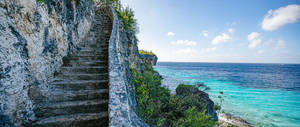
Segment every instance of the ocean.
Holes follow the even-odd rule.
[[[194,84],[203,83],[210,89],[206,90],[212,100],[216,103],[221,103],[222,111],[241,117],[250,123],[255,126],[270,127],[300,127],[300,64],[265,64],[231,63],[192,63],[170,62],[158,62],[154,69],[160,73],[164,77],[163,85],[169,88],[174,93],[175,89],[179,83]],[[217,97],[221,96],[222,100]],[[223,94],[219,94],[222,90]]]

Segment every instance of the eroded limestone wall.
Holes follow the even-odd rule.
[[[155,66],[157,62],[158,58],[156,55],[151,55],[143,54],[139,54],[140,60],[140,62],[145,64],[149,66]]]
[[[53,73],[62,63],[62,57],[71,52],[77,49],[77,45],[86,35],[90,28],[94,13],[92,0],[46,0],[46,2],[42,3],[37,2],[37,0],[0,0],[0,84],[0,126],[23,126],[36,119],[32,110],[34,103],[31,98],[39,95],[35,92],[41,89],[47,90],[49,81],[53,75]]]
[[[124,29],[115,12],[112,6],[109,10],[113,19],[113,27],[109,43],[109,76],[110,82],[109,80],[110,85],[109,100],[109,111],[110,127],[119,127],[123,126],[130,127],[134,127],[138,126],[143,127],[149,127],[137,116],[136,107],[136,102],[134,92],[134,84],[130,81],[132,80],[132,76],[130,71],[130,67],[140,70],[140,64],[137,44],[137,40],[134,32],[129,31]]]

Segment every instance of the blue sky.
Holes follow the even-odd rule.
[[[122,0],[122,3],[131,7],[135,12],[135,16],[138,22],[140,29],[138,35],[139,41],[139,49],[151,50],[157,54],[160,61],[195,62],[234,62],[257,63],[300,63],[300,1],[298,0],[214,0],[126,0]]]

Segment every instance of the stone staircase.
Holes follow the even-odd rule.
[[[108,62],[108,46],[112,25],[112,21],[104,9],[96,9],[95,17],[92,28],[85,40],[81,43],[79,45],[80,50],[78,52],[68,55],[67,58],[68,59],[60,69],[60,71],[54,74],[54,78],[51,84],[50,92],[43,92],[46,94],[46,98],[42,102],[38,103],[34,110],[38,120],[31,125],[37,127],[104,127],[109,125],[108,114],[109,85]]]

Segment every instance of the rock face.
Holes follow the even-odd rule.
[[[208,94],[200,90],[195,86],[191,85],[179,85],[176,89],[176,95],[181,97],[186,100],[192,100],[187,102],[189,103],[186,105],[191,106],[202,107],[204,105],[206,110],[206,114],[207,114],[213,117],[211,118],[217,121],[218,119],[218,117],[216,111],[214,109],[214,102],[210,99]]]
[[[135,33],[124,29],[112,7],[108,8],[103,8],[103,6],[97,6],[94,11],[94,6],[92,0],[46,0],[45,3],[40,3],[35,0],[0,0],[0,41],[0,126],[8,127],[15,126],[44,126],[42,127],[53,126],[108,126],[116,127],[123,126],[148,126],[140,120],[136,113],[136,104],[130,67],[140,70],[140,64],[136,37]]]
[[[35,120],[37,119],[34,110],[36,105],[30,97],[34,95],[38,97],[42,94],[40,91],[51,91],[50,84],[54,72],[59,70],[62,64],[62,57],[77,51],[79,48],[79,42],[86,36],[90,29],[94,13],[94,9],[92,0],[79,1],[71,0],[48,0],[44,3],[40,3],[35,0],[0,0],[0,74],[0,126],[25,126]]]
[[[109,85],[110,83],[109,90],[109,121],[111,127],[124,127],[122,126],[131,127],[148,127],[148,125],[146,124],[137,116],[136,103],[134,92],[134,85],[132,82],[132,77],[130,67],[140,70],[140,64],[137,44],[137,40],[134,33],[124,29],[124,28],[118,18],[114,9],[111,9],[111,17],[113,17],[113,27],[109,43]]]
[[[141,63],[144,63],[149,66],[155,66],[157,62],[158,59],[156,55],[141,54],[139,54],[140,59]]]

